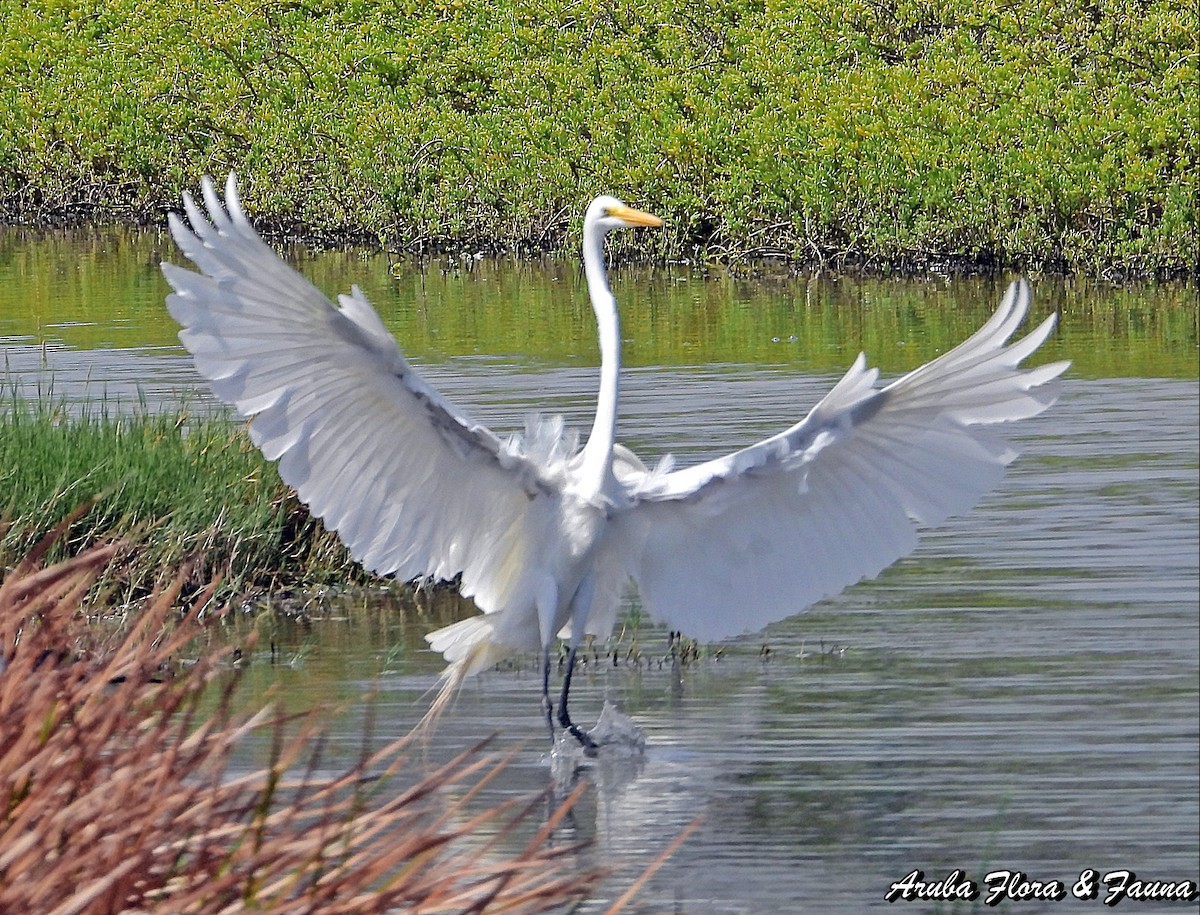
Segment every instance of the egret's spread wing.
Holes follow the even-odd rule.
[[[179,336],[217,396],[251,418],[249,435],[267,458],[278,461],[281,476],[369,570],[402,578],[462,576],[463,589],[488,610],[507,594],[527,556],[520,555],[539,521],[536,496],[552,487],[547,468],[527,458],[518,445],[503,441],[453,407],[411,368],[372,307],[357,288],[337,306],[279,258],[258,236],[243,214],[232,174],[226,186],[227,214],[207,178],[202,186],[209,219],[184,195],[190,229],[173,213],[169,225],[180,248],[203,272],[199,274],[165,263],[162,269],[175,292],[166,299],[171,315],[184,327]]]
[[[630,566],[650,615],[697,638],[710,640],[761,628],[886,567],[915,548],[918,524],[934,524],[973,505],[1000,477],[1016,454],[995,424],[1036,415],[1053,403],[1065,362],[1023,371],[1017,365],[1044,341],[1054,326],[1053,315],[1022,341],[1004,346],[1028,309],[1029,289],[1024,280],[1011,284],[997,313],[965,343],[881,389],[875,387],[878,370],[867,368],[863,355],[803,421],[780,434],[724,458],[662,475],[649,475],[629,488],[635,503],[618,521],[642,545],[641,558]]]

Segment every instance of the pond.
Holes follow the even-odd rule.
[[[609,700],[634,719],[648,741],[641,760],[588,764],[571,776],[592,786],[555,841],[595,840],[579,861],[614,869],[602,896],[582,910],[600,912],[698,814],[701,826],[648,884],[629,911],[703,913],[856,912],[883,907],[888,888],[917,869],[936,881],[958,869],[977,882],[998,869],[1065,884],[1065,901],[1010,904],[1009,910],[1097,909],[1103,900],[1077,902],[1069,892],[1083,870],[1134,870],[1140,879],[1200,879],[1200,435],[1195,288],[1116,286],[1035,278],[1034,318],[1059,310],[1063,327],[1034,360],[1073,359],[1061,402],[1014,435],[1024,454],[976,510],[925,534],[916,553],[879,576],[760,633],[705,648],[698,660],[673,665],[663,632],[628,597],[617,664],[601,645],[575,680],[573,711],[585,723]],[[620,438],[646,458],[670,451],[686,462],[735,448],[791,423],[823,394],[862,348],[888,375],[916,366],[966,336],[998,302],[1004,281],[979,279],[890,280],[677,266],[661,270],[623,269],[614,278],[627,341]],[[410,264],[372,253],[290,251],[289,256],[331,294],[360,282],[427,379],[496,430],[515,430],[529,410],[560,411],[579,429],[589,423],[596,381],[594,326],[577,265],[459,259]],[[0,231],[0,338],[12,385],[27,395],[51,385],[60,399],[160,408],[206,401],[163,308],[157,261],[179,256],[161,234],[109,230],[48,234]],[[404,732],[420,717],[442,664],[421,648],[429,621],[382,588],[349,595],[305,594],[311,615],[274,624],[278,658],[254,658],[245,671],[251,701],[282,694],[291,709],[330,705],[331,757],[356,758],[367,720],[380,742]],[[493,731],[516,759],[478,802],[541,790],[551,778],[532,658],[470,681],[433,736],[430,756],[443,759]],[[948,903],[896,902],[897,910],[948,911]],[[1139,913],[1195,907],[1128,901]]]

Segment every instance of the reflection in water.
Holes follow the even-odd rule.
[[[576,677],[573,707],[582,722],[612,700],[646,736],[645,752],[629,766],[582,760],[567,776],[593,785],[555,840],[595,839],[581,859],[616,869],[606,891],[611,900],[699,813],[704,824],[644,889],[632,911],[698,913],[857,912],[880,907],[888,885],[918,867],[935,880],[959,867],[975,878],[1000,867],[1071,885],[1084,868],[1129,868],[1149,879],[1196,880],[1200,826],[1200,557],[1200,494],[1194,310],[1181,316],[1167,309],[1132,309],[1129,322],[1070,323],[1052,359],[1102,354],[1069,379],[1057,408],[1017,430],[1025,454],[976,511],[926,535],[916,554],[869,582],[761,633],[748,634],[675,669],[669,659],[666,633],[644,623],[626,632],[617,659],[600,648]],[[685,462],[728,451],[792,422],[823,394],[854,352],[809,356],[823,333],[832,346],[843,328],[807,323],[791,292],[776,286],[743,291],[742,305],[709,303],[714,287],[687,278],[682,303],[666,303],[656,285],[632,302],[625,332],[646,342],[622,392],[622,439],[647,459],[672,450]],[[280,664],[256,656],[245,670],[248,703],[284,696],[290,709],[334,704],[327,757],[356,758],[368,716],[381,743],[408,730],[422,715],[442,662],[422,650],[421,634],[445,621],[443,605],[397,608],[384,590],[314,598],[325,609],[306,623],[275,622]],[[543,333],[560,341],[539,353],[517,285],[485,272],[459,282],[504,288],[495,312],[465,305],[392,316],[421,340],[416,349],[428,379],[497,430],[515,429],[529,409],[560,410],[576,428],[587,428],[595,391],[590,314]],[[169,403],[195,383],[167,328],[136,341],[124,330],[88,331],[125,349],[82,347],[72,328],[38,330],[14,320],[7,304],[0,311],[5,356],[19,381],[35,385],[43,335],[60,395]],[[552,776],[534,659],[518,659],[469,682],[430,740],[430,760],[444,759],[493,731],[516,761],[473,802],[476,807],[546,788]],[[890,340],[895,361],[868,343],[874,361],[895,370],[931,356],[911,283],[886,307],[881,284],[859,288],[847,339]],[[473,358],[463,341],[483,352],[534,352],[521,361]],[[0,247],[0,273],[25,263],[34,255]],[[796,335],[783,358],[760,335]],[[1026,911],[1096,908],[1069,898]],[[140,256],[146,275],[134,287],[156,290],[151,258]],[[690,302],[703,317],[686,324],[679,316]],[[877,310],[891,316],[865,330],[861,322]],[[439,273],[426,275],[427,289],[454,280]],[[1104,377],[1126,372],[1188,379]],[[43,289],[77,288],[68,275]],[[1137,323],[1157,329],[1130,343]],[[546,282],[576,283],[570,270]],[[370,263],[353,266],[359,277],[375,272]],[[325,288],[348,286],[339,273]]]
[[[622,312],[625,364],[632,366],[723,364],[788,364],[808,371],[843,372],[861,349],[888,373],[911,369],[965,338],[994,310],[1010,277],[900,280],[830,274],[733,276],[719,268],[618,268],[612,280]],[[504,361],[559,365],[595,365],[598,359],[595,326],[577,261],[447,260],[394,262],[384,254],[364,251],[311,252],[290,247],[285,254],[330,297],[359,283],[416,363],[500,356]],[[164,233],[111,229],[45,233],[0,226],[0,338],[84,351],[177,346],[177,329],[163,307],[167,288],[158,264],[183,257]],[[1177,284],[1116,287],[1095,281],[1035,278],[1032,318],[1058,311],[1060,329],[1038,357],[1045,362],[1071,358],[1075,377],[1196,377],[1197,317],[1195,286]]]

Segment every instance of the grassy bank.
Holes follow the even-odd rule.
[[[164,571],[185,562],[195,583],[220,575],[230,593],[289,584],[358,581],[364,576],[337,539],[312,518],[236,424],[224,417],[196,418],[183,414],[108,414],[99,406],[74,417],[49,405],[31,404],[13,399],[0,408],[0,566],[10,566],[56,523],[86,501],[90,506],[69,526],[56,550],[65,556],[109,538],[134,535],[139,542],[122,577],[135,590],[152,587]]]
[[[669,218],[669,230],[641,238],[659,257],[781,255],[800,261],[859,261],[878,267],[914,267],[957,259],[976,266],[1037,265],[1105,274],[1195,272],[1199,162],[1196,7],[1189,2],[1005,3],[828,0],[787,6],[738,0],[500,3],[201,3],[129,0],[75,3],[0,1],[0,206],[9,218],[40,219],[101,213],[153,220],[203,173],[239,169],[252,211],[309,233],[358,234],[417,251],[442,246],[539,249],[570,244],[584,200],[601,190],[619,193]]]

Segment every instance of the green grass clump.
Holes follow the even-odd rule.
[[[0,409],[0,565],[8,566],[79,504],[95,501],[70,527],[57,547],[64,556],[106,539],[134,534],[139,545],[126,574],[134,588],[154,586],[161,570],[187,559],[195,582],[222,575],[231,590],[304,582],[360,580],[363,575],[336,538],[313,519],[241,430],[224,416],[194,417],[187,414],[110,413],[99,406],[75,415],[46,403],[33,404],[13,398]]]
[[[1200,152],[1197,9],[1184,0],[1084,3],[852,0],[762,4],[756,0],[540,0],[534,3],[380,2],[221,3],[115,0],[0,2],[0,209],[24,218],[125,207],[153,219],[202,173],[240,170],[252,211],[312,232],[363,233],[413,250],[457,244],[537,249],[574,244],[581,207],[597,191],[616,192],[668,218],[670,229],[624,243],[656,246],[658,256],[780,256],[816,262],[852,260],[876,266],[920,266],[949,257],[980,265],[1044,266],[1100,273],[1194,273]]]

